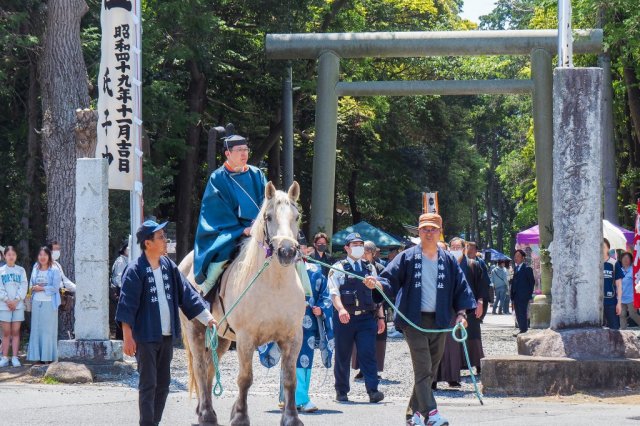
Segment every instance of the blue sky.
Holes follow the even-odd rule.
[[[463,12],[461,14],[462,17],[470,20],[475,22],[479,22],[479,16],[487,14],[493,10],[494,6],[495,0],[464,0]]]

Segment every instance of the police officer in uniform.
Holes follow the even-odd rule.
[[[335,342],[335,361],[334,372],[335,378],[336,400],[340,402],[348,402],[351,354],[355,343],[361,370],[363,374],[367,392],[371,403],[376,403],[384,400],[384,394],[378,390],[378,382],[375,350],[376,334],[384,330],[384,317],[378,318],[376,304],[382,301],[382,297],[375,288],[377,282],[375,278],[376,272],[374,265],[362,259],[364,252],[364,241],[358,233],[352,233],[347,236],[345,243],[346,258],[334,264],[335,268],[350,272],[365,278],[364,281],[334,270],[329,273],[329,291],[334,308],[333,315],[333,322]],[[386,282],[382,286],[389,288]]]

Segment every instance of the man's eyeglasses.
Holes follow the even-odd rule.
[[[155,236],[154,239],[159,240],[163,240],[170,241],[166,238],[168,237],[164,234],[160,234],[162,235],[158,235],[157,238]]]
[[[419,231],[423,233],[435,233],[440,231],[440,229],[438,228],[420,228],[420,230]]]
[[[239,149],[232,149],[231,152],[250,153],[250,149],[248,148],[241,148]]]

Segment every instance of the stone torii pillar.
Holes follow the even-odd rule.
[[[552,195],[553,173],[553,163],[552,159],[553,147],[553,81],[552,58],[550,53],[544,49],[536,48],[531,55],[531,76],[534,83],[534,88],[532,97],[535,147],[537,194],[537,203],[541,259],[541,294],[535,297],[531,309],[531,328],[549,328],[551,312],[551,296],[552,274],[551,262],[547,250],[553,238],[553,222],[552,211],[553,199]]]
[[[316,118],[316,140],[314,144],[314,151],[312,185],[312,205],[313,213],[311,217],[311,228],[312,235],[321,230],[331,235],[333,231],[334,199],[337,136],[338,100],[336,86],[339,80],[339,71],[340,59],[333,51],[325,51],[318,57],[318,76]]]

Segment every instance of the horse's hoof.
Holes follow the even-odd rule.
[[[237,413],[231,418],[230,425],[231,426],[249,426],[250,424],[249,418],[248,415],[244,414]]]
[[[249,415],[245,413],[241,413],[237,411],[236,412],[235,405],[234,403],[232,410],[231,408],[231,421],[228,426],[248,426],[252,423],[249,422]]]
[[[297,415],[287,415],[286,413],[282,416],[280,425],[283,426],[304,426],[304,424],[299,418]]]
[[[198,416],[198,419],[199,425],[208,426],[219,426],[219,424],[217,420],[217,416],[214,410],[206,410]]]
[[[283,416],[281,421],[280,419],[280,426],[304,426],[304,423],[299,418],[295,417],[290,417],[286,418]]]

